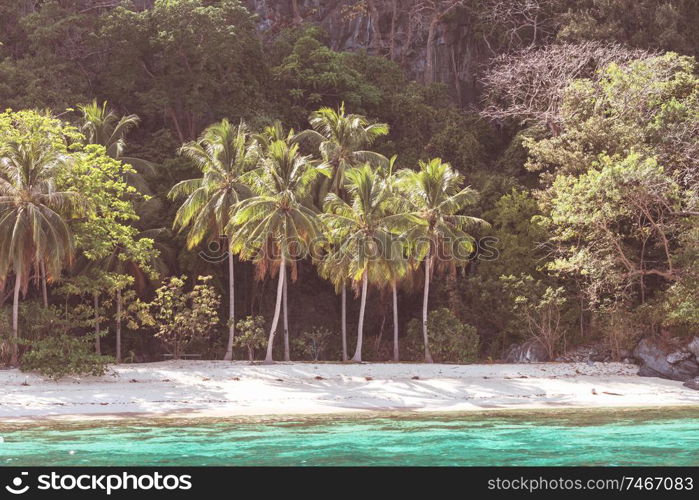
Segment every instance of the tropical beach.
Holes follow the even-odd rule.
[[[25,0],[0,3],[0,466],[456,465],[699,466],[699,3],[692,0]],[[19,470],[6,489],[17,494],[27,472]]]
[[[0,371],[0,382],[4,396],[0,405],[0,421],[83,420],[130,418],[263,417],[269,420],[281,419],[291,415],[312,415],[331,414],[359,415],[374,412],[452,412],[529,409],[565,409],[643,407],[694,407],[699,413],[699,394],[676,381],[637,377],[637,366],[620,363],[593,363],[492,364],[488,365],[341,364],[279,363],[271,366],[215,361],[169,361],[113,367],[113,374],[102,377],[66,378],[56,382],[14,370]]]

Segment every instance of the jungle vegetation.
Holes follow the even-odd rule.
[[[598,343],[619,359],[644,335],[683,336],[699,331],[699,79],[694,51],[699,6],[690,1],[641,1],[633,5],[656,13],[649,26],[631,25],[625,2],[534,1],[549,21],[534,31],[524,16],[488,1],[474,18],[472,2],[442,2],[445,16],[470,15],[491,51],[475,71],[480,91],[466,106],[448,84],[410,80],[392,54],[335,51],[322,28],[293,20],[273,33],[260,34],[258,19],[238,0],[157,0],[148,8],[117,2],[96,6],[82,0],[48,0],[3,3],[0,12],[0,362],[15,365],[79,353],[90,360],[146,361],[192,354],[211,359],[467,362],[503,358],[514,343],[538,341],[552,359],[579,344]]]

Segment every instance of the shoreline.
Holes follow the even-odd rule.
[[[555,410],[674,408],[699,408],[699,392],[683,387],[681,382],[636,376],[636,365],[617,363],[555,363],[464,365],[392,363],[345,364],[339,363],[279,363],[272,365],[251,365],[247,362],[203,361],[178,361],[137,364],[124,364],[112,367],[117,376],[69,378],[56,382],[16,370],[0,370],[0,424],[145,420],[178,420],[217,419],[267,421],[307,418],[351,418],[390,415],[414,416]]]

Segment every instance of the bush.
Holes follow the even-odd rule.
[[[155,298],[150,304],[139,308],[139,321],[143,324],[157,327],[155,337],[161,340],[165,346],[175,359],[179,359],[189,345],[193,342],[204,337],[219,326],[218,310],[220,303],[220,296],[209,283],[211,276],[199,276],[196,284],[190,292],[185,290],[187,276],[172,277],[162,286],[155,291]]]
[[[442,362],[467,363],[476,361],[478,357],[479,339],[476,329],[471,325],[463,323],[448,308],[441,308],[428,313],[428,330],[430,351],[435,361]],[[412,319],[408,326],[407,346],[410,356],[416,359],[420,359],[424,349],[423,344],[422,323],[417,319]]]
[[[57,380],[68,375],[83,375],[102,376],[108,372],[108,363],[114,362],[112,357],[97,355],[92,351],[94,336],[75,337],[65,334],[55,335],[31,343],[31,350],[22,356],[21,365],[21,371],[35,371],[52,379]]]
[[[318,361],[321,357],[326,349],[333,334],[328,328],[322,327],[313,327],[310,331],[306,331],[301,334],[300,338],[294,340],[295,345],[301,353],[310,357],[312,361]]]
[[[563,287],[550,286],[545,282],[534,278],[530,275],[522,274],[517,276],[511,275],[499,277],[512,301],[518,329],[524,329],[528,340],[534,340],[540,343],[545,349],[550,359],[555,359],[561,350],[565,351],[566,333],[564,316],[564,309],[567,304],[566,292]]]
[[[235,347],[243,347],[247,349],[250,363],[254,361],[255,350],[264,347],[266,340],[265,327],[265,320],[263,316],[247,316],[244,320],[239,320],[236,324],[236,333],[234,343]]]

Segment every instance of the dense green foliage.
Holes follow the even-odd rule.
[[[68,375],[81,376],[101,376],[109,372],[108,364],[114,361],[112,357],[94,354],[91,343],[89,338],[82,338],[64,334],[55,334],[32,343],[32,349],[22,358],[22,371],[33,371],[50,378],[56,380]]]
[[[699,5],[692,0],[641,0],[508,2],[525,10],[521,16],[498,0],[459,4],[443,22],[470,25],[478,64],[457,70],[475,82],[467,107],[459,82],[435,83],[432,77],[411,81],[411,45],[398,58],[393,50],[337,51],[337,41],[317,25],[290,21],[266,28],[239,0],[161,0],[86,7],[85,0],[49,0],[40,2],[6,2],[0,9],[0,119],[0,361],[25,364],[74,339],[93,338],[95,351],[140,361],[188,352],[214,358],[251,357],[264,346],[267,357],[330,359],[383,360],[410,357],[460,362],[502,357],[513,343],[536,338],[553,357],[581,342],[602,341],[617,354],[643,334],[695,334],[699,325],[699,83],[697,68]],[[538,20],[534,30],[525,9],[535,9]],[[428,36],[408,29],[417,44]],[[189,286],[200,275],[211,279]]]
[[[431,338],[430,350],[436,362],[471,363],[478,359],[479,347],[479,338],[475,328],[462,322],[448,308],[440,308],[429,313],[427,323]],[[412,359],[420,359],[422,324],[415,319],[408,324],[407,333],[407,338],[409,349],[412,353]]]

